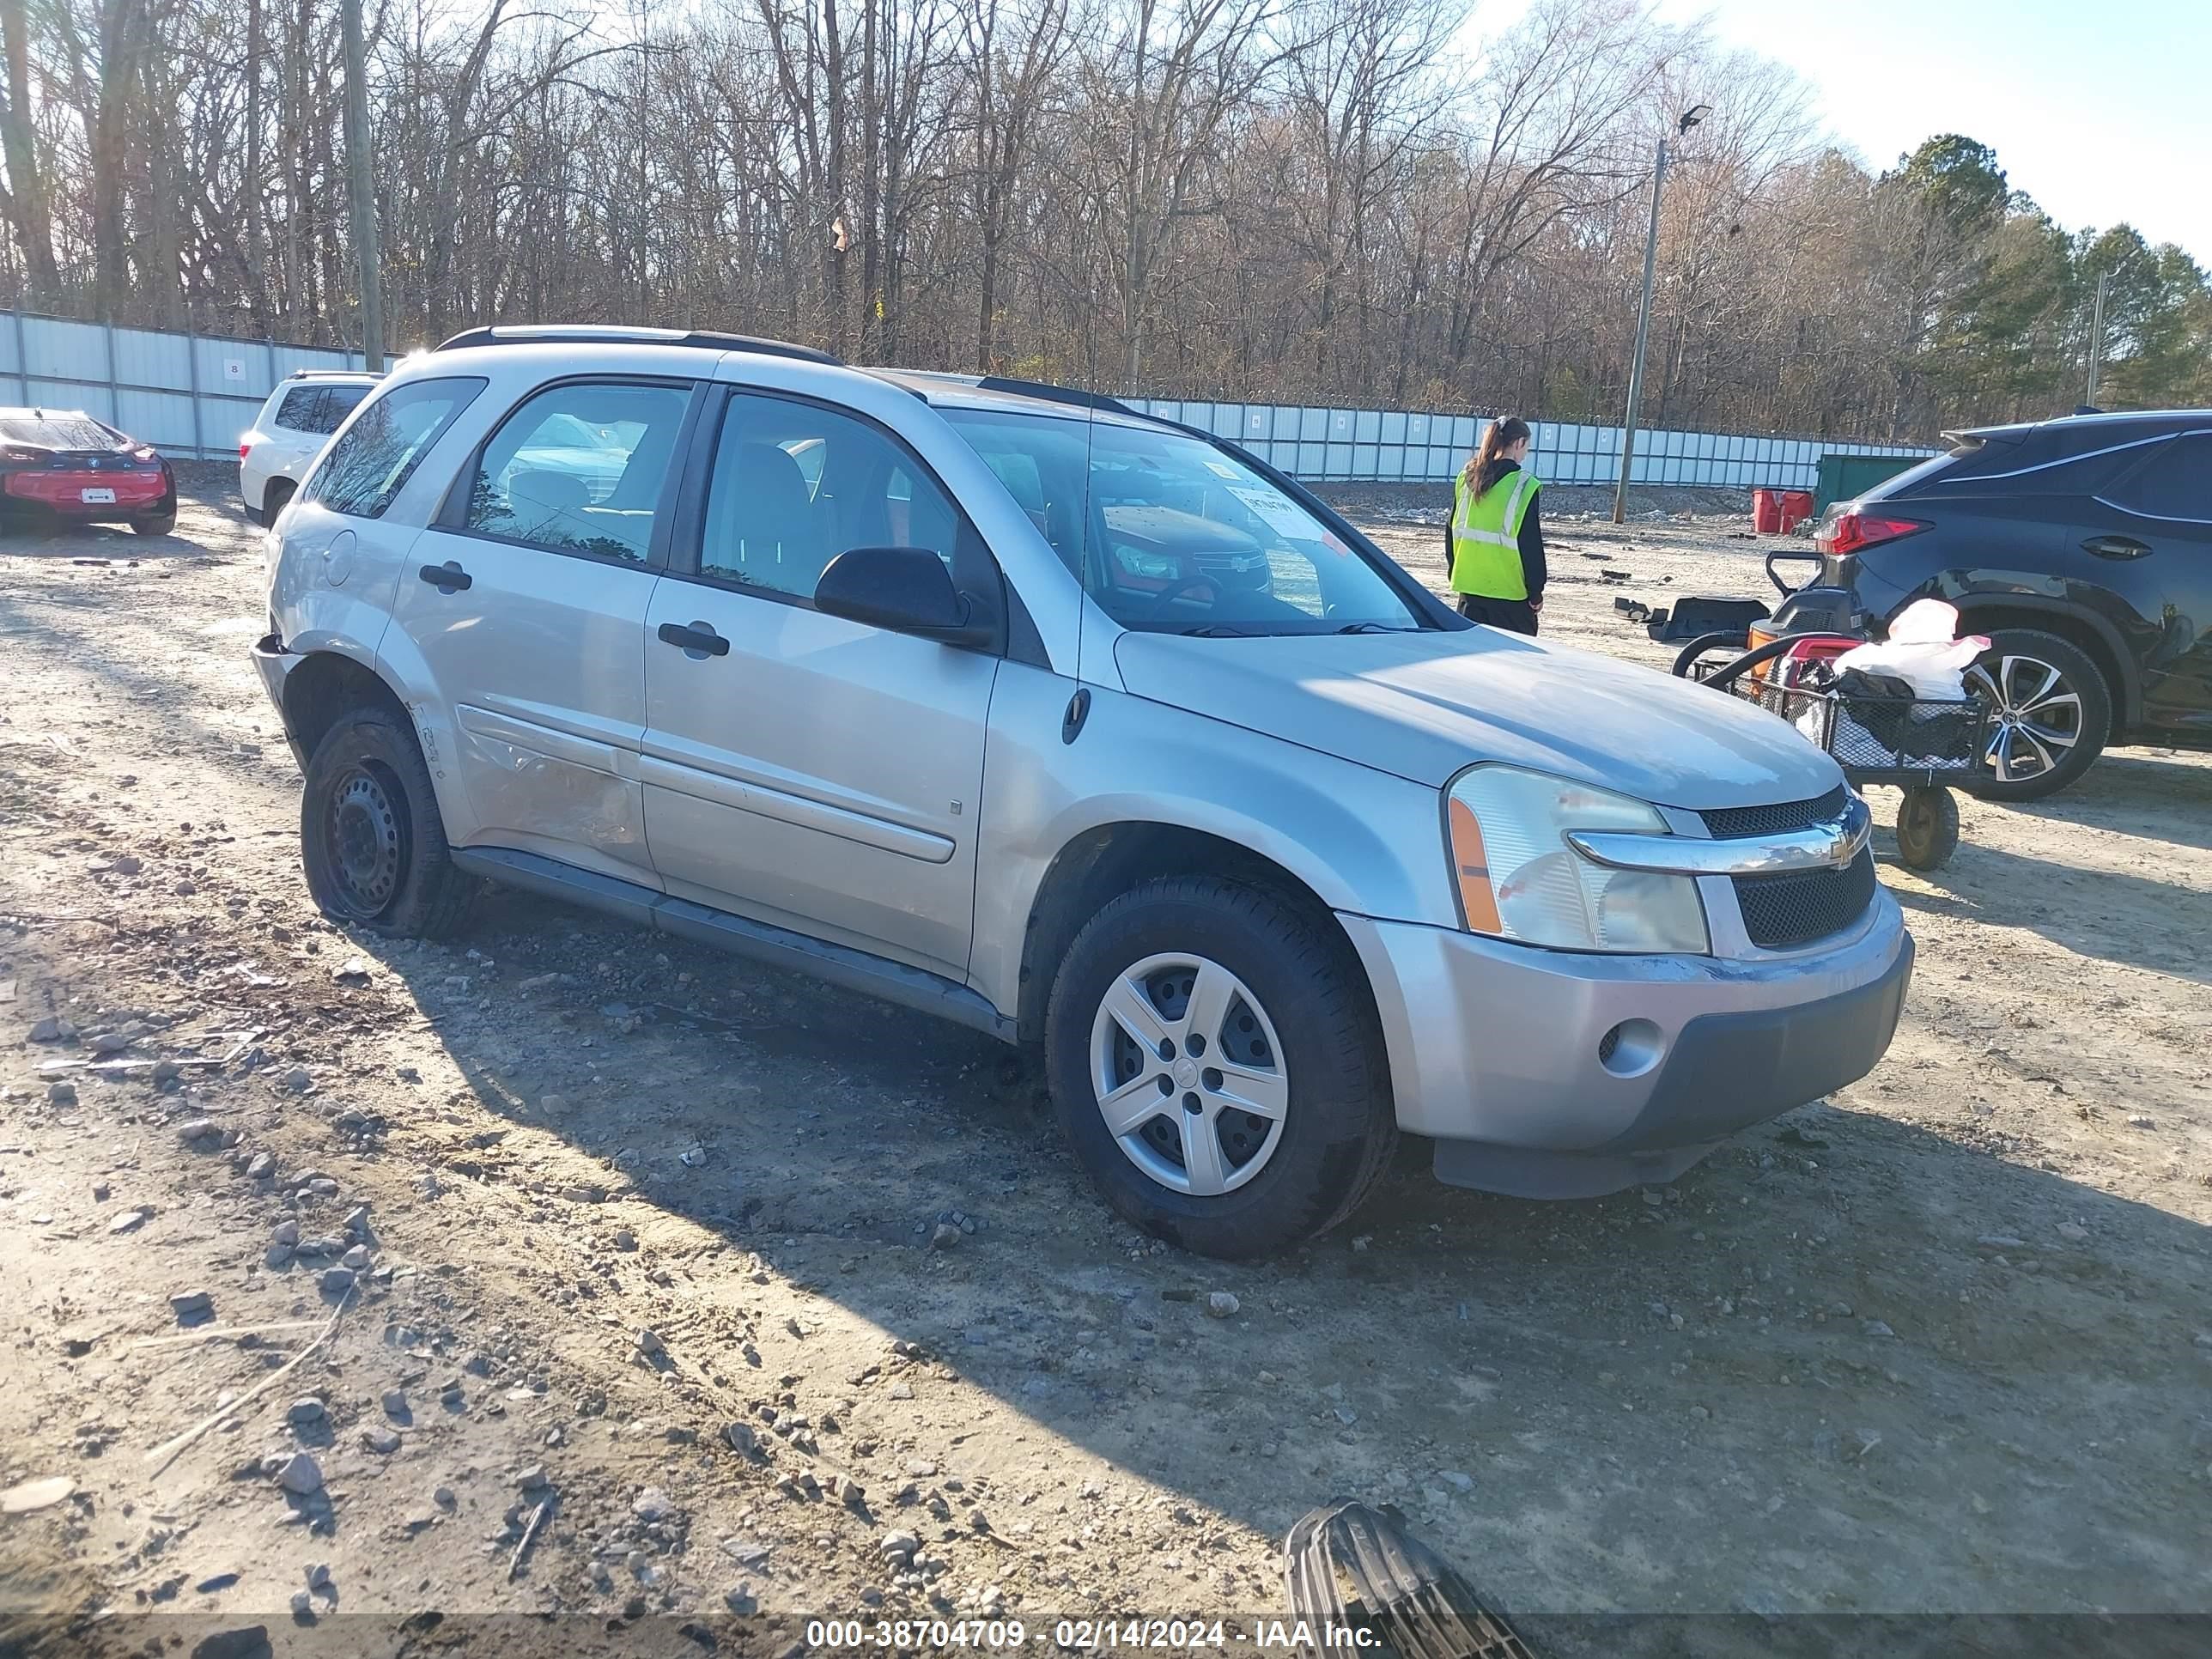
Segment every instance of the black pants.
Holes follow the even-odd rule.
[[[1457,612],[1469,620],[1531,636],[1538,633],[1538,612],[1527,600],[1515,600],[1461,593],[1457,597]]]

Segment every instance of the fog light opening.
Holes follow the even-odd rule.
[[[1661,1030],[1653,1022],[1639,1018],[1621,1022],[1610,1028],[1601,1038],[1596,1052],[1601,1066],[1615,1077],[1633,1078],[1649,1072],[1659,1062],[1664,1046]]]

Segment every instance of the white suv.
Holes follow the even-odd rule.
[[[240,442],[240,494],[250,517],[263,526],[272,526],[328,440],[382,377],[356,371],[300,370],[281,382],[270,394]]]
[[[258,667],[304,769],[303,857],[309,889],[328,915],[373,933],[450,933],[483,878],[589,906],[1041,1048],[1064,1132],[1108,1199],[1137,1223],[1201,1251],[1247,1255],[1283,1248],[1345,1218],[1376,1181],[1401,1128],[1431,1138],[1443,1180],[1529,1195],[1586,1195],[1676,1176],[1729,1133],[1859,1078],[1888,1045],[1913,957],[1898,905],[1875,883],[1866,811],[1829,758],[1776,717],[1693,683],[1466,623],[1302,487],[1231,443],[1093,396],[996,380],[848,368],[806,349],[723,336],[579,329],[477,331],[403,366],[339,432],[278,527]]]

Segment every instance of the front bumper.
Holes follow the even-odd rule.
[[[271,703],[283,720],[289,744],[303,773],[308,758],[297,739],[293,736],[289,720],[285,719],[284,684],[289,672],[302,658],[289,649],[277,634],[272,631],[256,641],[251,653],[253,665]]]
[[[1874,903],[1851,932],[1807,951],[1741,958],[1611,956],[1541,951],[1449,929],[1340,917],[1366,967],[1383,1028],[1401,1127],[1437,1139],[1437,1173],[1451,1182],[1528,1196],[1589,1196],[1680,1174],[1725,1136],[1856,1080],[1877,1064],[1894,1033],[1914,956],[1896,901],[1879,888]]]

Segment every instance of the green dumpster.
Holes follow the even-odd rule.
[[[1832,501],[1853,498],[1927,458],[1914,454],[1869,454],[1851,453],[1824,453],[1817,464],[1814,514],[1822,514]]]

